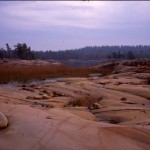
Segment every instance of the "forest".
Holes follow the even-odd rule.
[[[24,59],[28,60],[31,59],[51,60],[56,60],[63,61],[72,59],[81,60],[92,60],[111,59],[130,59],[128,60],[139,58],[150,58],[150,45],[146,45],[126,46],[122,46],[124,45],[118,46],[88,46],[83,48],[66,50],[61,50],[55,51],[49,50],[43,51],[45,50],[38,51],[32,50],[30,46],[29,48],[26,43],[18,43],[18,44],[13,47],[15,48],[10,48],[9,44],[6,44],[6,49],[2,48],[0,50],[0,58],[3,59],[3,58]]]

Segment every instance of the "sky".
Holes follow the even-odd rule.
[[[12,47],[18,43],[27,43],[28,47],[30,45],[32,50],[60,50],[80,48],[85,46],[118,45],[150,45],[150,1],[23,1],[0,1],[0,47],[6,48],[5,44],[8,43]]]

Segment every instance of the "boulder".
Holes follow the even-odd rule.
[[[53,92],[54,96],[65,96],[65,94],[55,91]]]
[[[119,100],[123,101],[127,101],[127,98],[125,97],[123,97]]]
[[[0,113],[0,129],[4,128],[8,126],[8,120],[6,116],[1,112]]]
[[[34,99],[33,96],[27,96],[26,99]]]
[[[103,107],[98,103],[94,103],[93,106],[94,109],[101,109]]]
[[[34,88],[38,85],[34,83],[33,83],[29,85],[31,86],[29,87],[32,87]]]
[[[23,84],[22,87],[27,87],[27,85]]]
[[[38,86],[33,89],[38,89],[36,90],[43,88],[40,86]]]
[[[28,87],[23,87],[22,90],[26,90],[32,92],[36,91],[32,88]]]
[[[49,99],[51,97],[47,96],[49,95],[43,94],[42,98],[45,99]]]
[[[53,92],[46,90],[41,91],[51,97],[53,97],[54,96]]]
[[[38,95],[33,97],[33,98],[37,100],[39,100],[43,99],[43,97]]]
[[[44,95],[44,94],[40,92],[39,95]]]

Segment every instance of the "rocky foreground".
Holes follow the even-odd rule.
[[[110,75],[97,77],[81,78],[67,78],[57,79],[53,82],[47,81],[39,83],[35,83],[11,85],[0,85],[0,145],[0,150],[50,150],[111,150],[150,150],[150,86],[147,80],[150,76],[150,68],[149,64],[140,63],[136,63],[119,63],[116,67],[115,71]],[[89,100],[88,104],[81,103],[78,99],[86,101]]]

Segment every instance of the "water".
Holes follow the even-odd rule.
[[[39,80],[33,80],[30,82],[28,83],[31,84],[35,84],[33,83],[38,84],[51,83],[59,81],[61,78],[49,78],[51,79]]]
[[[51,83],[56,82],[62,79],[60,78],[49,78],[51,79],[41,80],[33,80],[25,83],[17,82],[11,82],[4,84],[0,84],[0,86],[4,86],[11,87],[20,85],[24,84],[28,86],[31,84],[38,84]]]
[[[11,87],[16,86],[20,83],[16,82],[11,82],[4,84],[0,84],[0,86],[4,86]]]
[[[93,66],[102,64],[103,63],[107,61],[105,60],[77,60],[71,59],[73,60],[69,60],[64,62],[63,61],[64,65],[74,67],[82,67]]]

